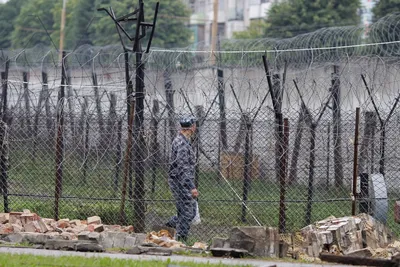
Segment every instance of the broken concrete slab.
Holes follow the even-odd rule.
[[[103,252],[104,248],[96,242],[89,241],[75,240],[48,240],[44,245],[45,250],[46,249],[55,250],[69,250],[73,251],[92,252],[90,251],[97,252]]]
[[[212,240],[211,248],[227,248],[229,247],[229,243],[228,238],[214,237]]]
[[[78,238],[75,236],[75,234],[67,232],[64,232],[59,235],[63,238],[61,239],[69,240],[73,240]]]
[[[232,228],[228,242],[229,242],[229,248],[242,249],[246,250],[251,254],[256,256],[267,257],[279,257],[279,242],[280,240],[278,230],[279,229],[271,227],[253,226],[246,226],[244,227],[236,227]]]
[[[84,231],[80,233],[79,233],[77,237],[78,237],[78,240],[89,240],[89,234],[92,233],[88,231]]]
[[[127,250],[126,254],[145,254],[152,255],[169,256],[172,254],[173,250],[174,249],[159,247],[152,247],[140,246],[136,246]]]
[[[77,240],[48,240],[44,245],[44,249],[57,250],[68,250],[75,251],[77,242],[80,242]]]
[[[351,252],[345,255],[347,255],[347,256],[364,257],[371,257],[373,256],[373,252],[371,248],[364,248],[362,249],[356,250]]]
[[[93,217],[88,217],[87,219],[87,223],[88,225],[93,224],[101,224],[102,222],[101,223],[101,218],[98,216],[91,216]]]
[[[21,233],[23,237],[24,237],[22,242],[26,242],[32,244],[44,244],[48,241],[50,237],[47,235],[40,233]]]
[[[88,237],[87,235],[88,239],[88,240],[97,241],[101,240],[100,239],[100,233],[94,232],[89,232]]]
[[[134,233],[136,234],[131,234],[131,236],[135,236],[136,240],[136,244],[135,242],[136,245],[140,245],[144,243],[146,239],[146,237],[147,235],[143,233]]]
[[[107,237],[112,239],[113,241],[113,248],[124,248],[125,244],[125,238],[129,235],[128,233],[114,232],[110,232],[107,236]]]
[[[104,233],[100,233],[99,243],[106,249],[113,248],[121,248],[128,249],[133,247],[134,246],[141,245],[144,241],[146,238],[146,234],[139,234],[141,233],[133,234],[129,234],[125,232],[102,232]]]
[[[76,251],[85,252],[104,252],[105,250],[100,244],[92,242],[85,242],[79,241],[81,242],[76,243],[75,249]]]
[[[7,235],[3,238],[2,239],[7,242],[16,243],[22,243],[22,242],[24,238],[24,236],[20,233],[13,233],[8,235]]]
[[[138,239],[134,236],[127,236],[126,235],[124,244],[123,248],[127,248],[125,249],[131,248],[137,245],[136,243],[136,239]]]
[[[49,236],[48,237],[48,239],[62,239],[62,238],[60,234],[61,233],[55,232],[48,232],[43,235]]]

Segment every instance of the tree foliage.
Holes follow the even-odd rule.
[[[0,48],[17,48],[32,47],[38,44],[59,47],[62,1],[48,0],[11,0],[4,4],[0,4],[0,44]],[[66,11],[65,40],[64,47],[70,51],[78,46],[86,44],[102,46],[120,43],[113,21],[104,13],[98,12],[97,8],[103,7],[108,8],[112,6],[117,16],[121,16],[133,11],[138,7],[138,0],[68,0]],[[145,0],[145,17],[147,22],[152,22],[156,2],[160,1],[160,6],[155,34],[152,45],[167,48],[187,45],[191,37],[191,30],[185,25],[190,16],[190,12],[181,0]],[[129,22],[125,26],[130,35],[134,37],[135,27],[135,22]]]
[[[360,23],[360,18],[358,14],[358,9],[360,6],[360,0],[282,0],[274,3],[266,15],[266,20],[257,24],[251,25],[247,31],[236,33],[234,38],[258,38],[262,37],[281,38],[289,38],[301,34],[311,32],[324,27],[356,25]],[[261,35],[259,32],[259,26],[263,29]]]
[[[157,0],[148,0],[144,2],[145,6],[145,20],[152,23],[156,2],[160,1],[160,5],[153,43],[154,46],[169,48],[175,46],[182,46],[187,45],[191,35],[190,30],[185,26],[185,22],[189,17],[190,13],[182,1],[178,0],[165,0],[161,1]],[[107,15],[102,15],[94,24],[95,33],[94,42],[97,45],[105,45],[115,43],[118,41],[118,36],[115,29],[115,26]],[[138,6],[133,6],[131,0],[112,0],[110,3],[117,16],[124,15],[130,11],[132,11]],[[135,23],[131,23],[125,27],[130,30],[132,36],[135,29]],[[98,6],[107,7],[104,3],[104,0],[97,0]]]
[[[292,37],[296,35],[313,31],[323,27],[342,26],[355,25],[359,24],[360,20],[358,13],[358,9],[360,6],[360,0],[316,0],[312,1],[308,0],[284,0],[273,5],[267,15],[267,21],[270,26],[265,28],[265,36],[279,38]]]
[[[48,35],[52,32],[54,23],[53,14],[53,10],[56,2],[53,0],[29,0],[24,2],[18,15],[15,20],[15,28],[12,34],[12,47],[17,48],[31,47],[40,44],[50,46],[52,41]]]
[[[0,4],[0,48],[6,47],[10,47],[11,45],[11,35],[14,30],[14,22],[17,16],[20,12],[20,7],[24,0],[11,0],[3,4]]]
[[[233,33],[233,37],[236,39],[256,39],[264,37],[264,32],[266,27],[268,27],[268,24],[264,21],[266,20],[259,20],[255,21],[252,21],[248,29],[244,31],[236,32]]]
[[[373,9],[374,19],[375,20],[377,20],[391,13],[398,12],[400,12],[400,0],[380,0]]]

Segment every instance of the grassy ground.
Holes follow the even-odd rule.
[[[202,221],[201,225],[193,226],[191,231],[195,238],[207,242],[215,235],[225,236],[233,225],[256,225],[259,221],[262,225],[273,226],[278,226],[279,216],[279,185],[271,178],[253,180],[249,190],[245,221],[241,221],[243,183],[240,179],[236,180],[230,180],[229,184],[219,179],[216,171],[202,171],[199,177],[199,189],[200,193],[199,204]],[[83,219],[89,216],[99,215],[105,224],[118,224],[121,192],[122,169],[119,178],[118,190],[114,191],[115,168],[113,155],[92,154],[89,158],[85,177],[79,153],[67,153],[64,165],[63,194],[64,198],[60,202],[60,218]],[[9,205],[11,210],[18,211],[28,208],[44,217],[53,217],[54,211],[54,156],[48,152],[38,150],[35,157],[29,154],[11,153],[11,167],[9,173]],[[167,176],[163,168],[158,168],[154,176],[151,169],[146,167],[145,187],[146,195],[146,224],[149,230],[153,224],[162,224],[175,213],[175,209],[172,197],[167,184]],[[338,189],[316,184],[314,190],[311,223],[333,215],[337,217],[351,215],[350,187]],[[305,226],[305,210],[307,202],[307,187],[303,185],[294,185],[286,189],[286,231],[295,231]],[[390,202],[388,223],[394,232],[400,233],[400,226],[393,221],[393,205],[399,194],[395,192],[390,195]],[[128,223],[133,224],[133,202],[128,199],[126,205],[125,211]],[[155,177],[155,193],[151,190],[153,177]],[[0,210],[3,204],[0,200]]]
[[[0,267],[17,267],[21,266],[32,267],[46,266],[47,267],[55,266],[80,267],[111,267],[109,266],[118,267],[166,267],[168,264],[180,266],[179,265],[190,267],[228,267],[232,265],[188,262],[181,263],[177,262],[153,261],[140,261],[104,258],[90,258],[69,256],[57,257],[27,255],[5,254],[0,254]],[[234,265],[238,267],[252,267],[249,265]]]

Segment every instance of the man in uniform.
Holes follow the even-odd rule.
[[[199,194],[194,184],[195,168],[196,161],[194,152],[191,143],[191,138],[194,134],[196,130],[196,119],[191,116],[187,116],[180,119],[180,123],[181,129],[179,133],[175,138],[172,143],[168,180],[169,185],[174,197],[177,211],[177,215],[172,217],[165,225],[176,229],[176,240],[186,242],[191,223],[196,214],[196,199]]]

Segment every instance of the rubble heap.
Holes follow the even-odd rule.
[[[103,225],[100,216],[93,216],[86,219],[88,220],[79,220],[61,219],[57,221],[47,218],[42,218],[35,213],[33,213],[29,210],[26,209],[21,212],[0,213],[0,235],[5,235],[5,234],[26,232],[35,233],[42,233],[54,236],[61,236],[66,240],[71,240],[78,239],[78,235],[82,232],[96,232],[100,233],[106,231],[111,231],[131,233],[134,231],[133,226]]]
[[[306,255],[313,258],[318,258],[321,252],[325,252],[340,255],[371,257],[388,258],[400,252],[400,243],[394,240],[394,236],[390,230],[383,224],[375,219],[371,216],[366,214],[359,214],[361,215],[338,218],[332,216],[301,229],[301,231],[291,235],[281,235],[281,239],[288,245],[288,252],[294,256],[295,258],[302,255]]]
[[[188,248],[185,244],[174,239],[173,234],[174,233],[172,233],[166,229],[161,229],[159,232],[153,231],[147,234],[146,238],[144,241],[144,245],[149,244],[154,244],[160,247],[168,248],[172,249],[181,248]],[[193,246],[190,248],[206,250],[208,246],[204,243],[200,242],[195,242]]]
[[[61,250],[90,251],[102,252],[108,249],[118,249],[130,254],[141,254],[170,255],[174,249],[186,249],[187,247],[182,243],[174,240],[173,234],[167,230],[161,230],[157,232],[151,232],[147,234],[141,233],[134,233],[134,227],[131,225],[127,226],[113,225],[105,225],[99,216],[95,216],[89,217],[85,220],[79,220],[61,219],[57,221],[47,218],[43,218],[27,209],[20,212],[0,213],[0,243],[6,243],[15,244],[28,243],[34,245],[38,248]],[[207,245],[202,243],[197,243],[190,248],[206,249]]]

